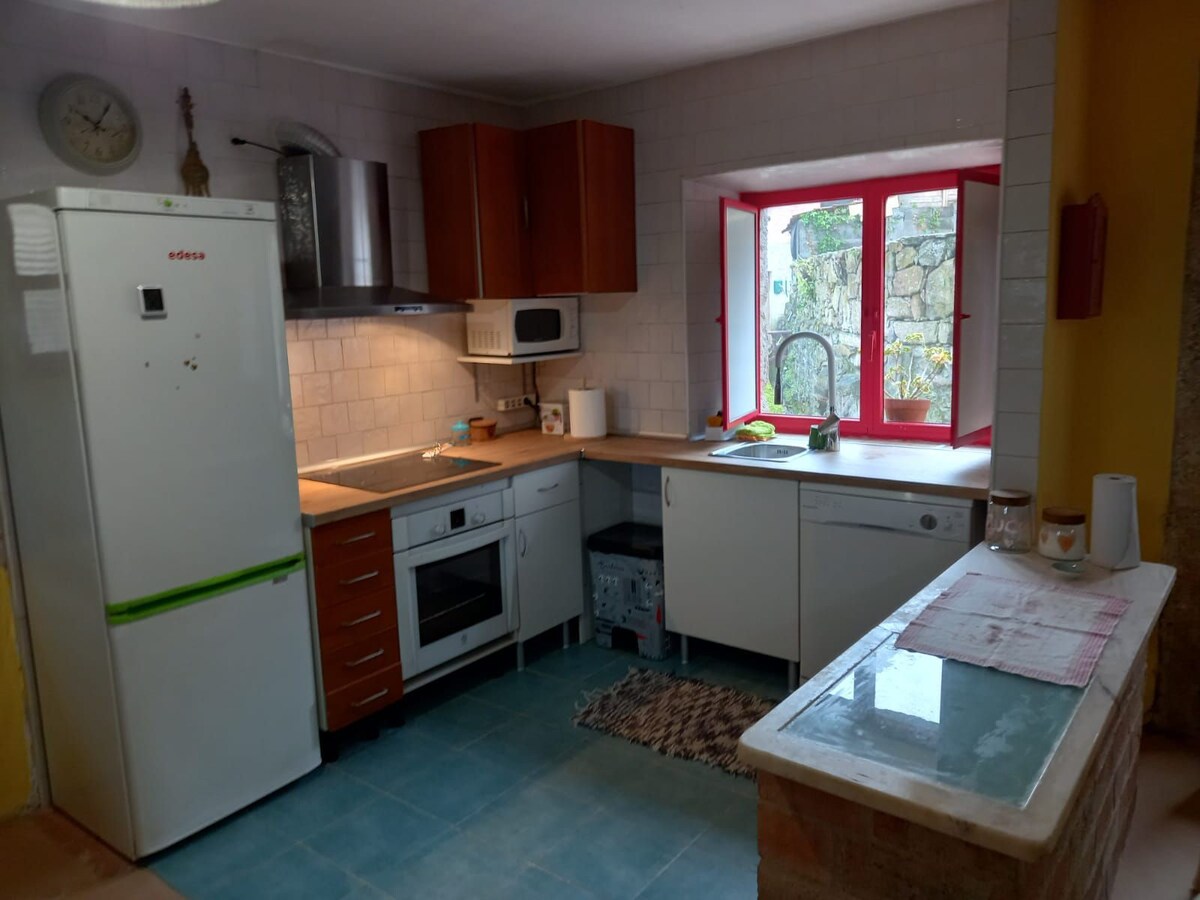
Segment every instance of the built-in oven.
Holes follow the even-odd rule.
[[[470,488],[414,506],[400,508],[393,518],[393,545],[401,660],[406,678],[411,678],[516,631],[518,625],[515,598],[515,560],[512,491],[503,484]]]

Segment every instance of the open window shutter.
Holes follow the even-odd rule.
[[[956,256],[954,343],[955,356],[951,424],[953,443],[955,447],[989,441],[994,415],[998,345],[998,318],[1000,195],[998,177],[991,173],[964,172],[959,175]]]
[[[722,311],[718,321],[722,324],[723,406],[726,428],[731,428],[758,414],[759,341],[758,326],[758,252],[759,236],[758,213],[756,208],[735,200],[721,199]]]

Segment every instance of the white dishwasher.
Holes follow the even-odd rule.
[[[800,485],[800,673],[809,679],[959,559],[977,542],[978,523],[972,501],[879,490]]]

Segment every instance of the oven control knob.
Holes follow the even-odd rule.
[[[433,532],[437,535],[442,535],[446,533],[446,527],[444,523],[439,523],[433,526]]]
[[[486,520],[486,516],[483,512],[478,512],[472,516],[472,523],[478,525],[483,524]]]

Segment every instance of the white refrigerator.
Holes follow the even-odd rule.
[[[0,412],[53,803],[132,859],[163,849],[293,780],[319,765],[316,706],[274,209],[269,203],[63,188],[6,202],[0,226]]]

